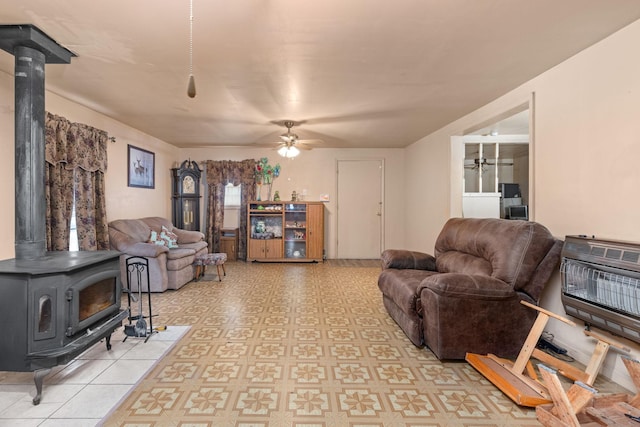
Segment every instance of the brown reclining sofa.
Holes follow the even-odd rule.
[[[464,359],[466,353],[489,354],[511,358],[517,355],[535,320],[537,312],[521,304],[521,299],[537,305],[543,289],[558,266],[562,242],[552,236],[548,229],[538,223],[518,220],[463,218],[452,218],[446,222],[436,241],[434,255],[409,250],[385,250],[381,256],[382,270],[378,282],[385,308],[415,346],[427,345],[439,359]]]

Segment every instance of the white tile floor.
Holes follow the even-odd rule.
[[[121,328],[114,333],[111,340],[112,349],[108,352],[104,342],[98,343],[66,365],[54,367],[44,381],[41,404],[33,406],[32,400],[36,392],[32,373],[0,372],[0,427],[86,427],[98,425],[129,393],[145,375],[188,330],[190,326],[169,326],[166,330],[152,335],[145,344],[143,338],[128,338],[123,343],[124,335]]]

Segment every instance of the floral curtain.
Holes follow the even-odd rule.
[[[240,212],[238,254],[239,259],[246,259],[247,251],[247,212],[248,202],[255,197],[255,169],[256,161],[251,159],[240,161],[206,161],[206,176],[208,188],[207,215],[207,225],[206,236],[211,252],[218,252],[220,247],[218,230],[223,227],[224,217],[224,196],[225,186],[229,183],[236,185],[241,185],[241,205]]]
[[[47,251],[64,251],[69,250],[70,221],[75,200],[78,245],[80,250],[109,250],[109,243],[105,196],[105,180],[104,175],[107,169],[107,144],[108,136],[106,132],[83,124],[73,123],[64,118],[47,112],[45,119],[45,156],[46,162],[45,173],[47,208]]]

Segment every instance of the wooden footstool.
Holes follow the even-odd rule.
[[[216,265],[219,281],[221,281],[222,277],[220,273],[220,267],[222,267],[223,274],[226,276],[226,271],[224,265],[227,259],[227,253],[207,253],[207,254],[196,256],[193,264],[196,268],[195,275],[195,280],[197,281],[203,276],[208,265]]]

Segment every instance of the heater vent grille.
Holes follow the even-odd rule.
[[[626,262],[634,263],[638,263],[640,259],[640,253],[638,252],[628,251],[624,251],[622,256],[622,260]]]
[[[567,314],[583,320],[588,324],[596,326],[640,343],[640,245],[628,242],[612,241],[576,236],[566,236],[562,254],[561,274],[562,278],[562,301]]]
[[[565,294],[599,305],[605,308],[640,317],[640,280],[635,278],[610,272],[600,270],[591,265],[566,259],[562,261],[561,271],[564,277],[562,288]]]

